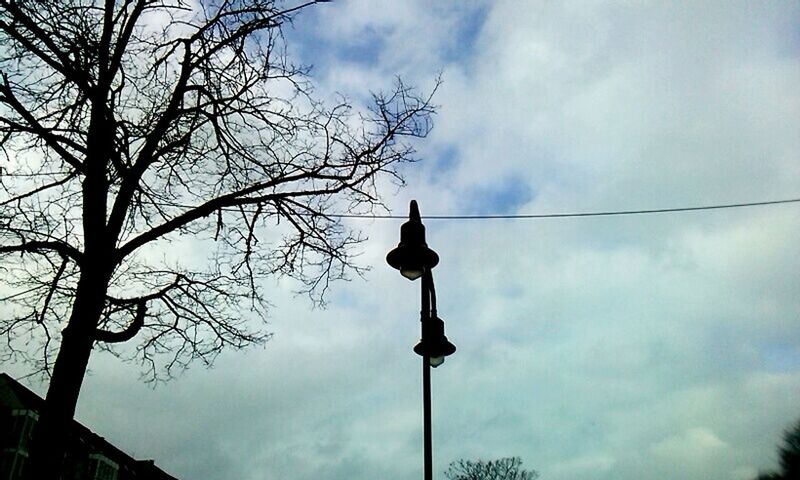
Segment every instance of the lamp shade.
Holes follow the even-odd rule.
[[[422,276],[425,271],[431,269],[437,265],[439,261],[438,255],[426,245],[425,228],[421,221],[417,202],[413,199],[410,204],[409,220],[401,226],[401,237],[399,245],[388,253],[386,259],[388,264],[399,271],[404,277],[414,280]]]
[[[444,362],[444,357],[451,355],[456,351],[456,347],[447,338],[444,333],[444,321],[438,317],[435,316],[422,321],[422,339],[414,348],[415,353],[421,356],[428,356],[431,360],[431,366],[436,367],[440,365]]]

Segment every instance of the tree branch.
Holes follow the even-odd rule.
[[[59,180],[46,184],[34,189],[11,198],[0,202],[0,206],[7,205],[24,199],[35,195],[45,190],[58,186],[62,185],[66,183],[77,175],[77,171],[72,171],[65,177]]]
[[[108,70],[109,70],[109,75],[112,79],[121,67],[121,63],[124,52],[129,43],[137,22],[147,3],[146,0],[138,0],[130,16],[128,16],[116,43]]]
[[[94,340],[108,343],[119,343],[127,341],[133,338],[141,329],[144,324],[144,320],[147,309],[146,301],[140,300],[137,304],[137,309],[133,320],[129,326],[122,331],[116,332],[100,329],[96,329],[94,335]]]
[[[79,70],[72,65],[67,55],[59,49],[52,39],[52,35],[45,31],[32,19],[13,3],[6,0],[0,0],[0,6],[4,7],[11,15],[13,19],[17,21],[32,33],[36,39],[44,45],[59,60],[57,61],[22,35],[17,29],[0,20],[0,28],[20,43],[27,49],[62,75],[68,80],[73,82],[85,91],[89,90],[88,78]]]
[[[24,253],[37,253],[54,252],[71,259],[80,265],[82,258],[82,254],[79,250],[72,246],[63,242],[57,241],[29,241],[18,245],[0,246],[0,254],[17,252]]]
[[[27,110],[15,96],[12,89],[7,76],[3,73],[2,75],[3,81],[0,91],[3,94],[0,100],[12,107],[28,124],[32,132],[36,134],[45,141],[46,144],[62,157],[65,161],[79,172],[84,173],[83,163],[69,152],[60,142],[63,140],[49,129],[40,124],[33,114]]]
[[[50,305],[53,295],[62,276],[66,268],[68,262],[67,258],[63,258],[62,262],[58,269],[54,278],[51,283],[50,287],[46,296],[42,310],[37,321],[40,325],[43,323],[45,319],[46,313]]]

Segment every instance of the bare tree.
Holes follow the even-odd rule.
[[[332,281],[359,269],[352,262],[352,247],[363,239],[345,227],[334,213],[365,212],[381,205],[375,182],[380,175],[399,179],[396,165],[413,159],[413,149],[405,140],[429,133],[432,104],[398,81],[390,94],[374,94],[372,107],[359,112],[346,99],[326,104],[314,98],[308,70],[289,62],[281,29],[301,10],[317,2],[262,0],[63,0],[56,2],[0,0],[0,162],[0,269],[8,315],[0,319],[4,360],[28,360],[51,377],[45,405],[34,435],[31,479],[55,479],[63,456],[65,432],[73,415],[90,354],[95,347],[140,360],[149,379],[164,378],[194,360],[209,364],[220,350],[262,343],[270,337],[260,322],[266,304],[258,287],[263,276],[283,275],[295,278],[317,302]],[[199,265],[157,252],[189,237],[201,243],[209,258]]]
[[[498,459],[486,461],[480,460],[474,461],[462,459],[451,463],[445,473],[447,480],[536,480],[540,475],[534,470],[524,470],[522,467],[522,460],[518,457],[506,457]]]
[[[783,438],[783,443],[778,449],[780,470],[761,473],[755,480],[792,480],[800,478],[800,420],[797,420],[790,428],[784,431]]]

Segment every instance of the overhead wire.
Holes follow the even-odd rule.
[[[486,214],[464,215],[422,215],[421,219],[434,220],[482,220],[505,219],[533,219],[556,218],[597,217],[651,214],[727,209],[797,203],[800,198],[727,204],[649,209],[621,210],[594,211],[584,212],[543,213],[539,214]],[[325,214],[325,217],[349,219],[406,219],[407,215],[374,215],[352,214]]]

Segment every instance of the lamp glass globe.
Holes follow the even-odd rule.
[[[445,362],[445,356],[440,356],[438,357],[430,357],[429,362],[431,366],[431,367],[435,368],[441,365]]]
[[[402,267],[400,270],[401,275],[410,280],[415,280],[421,277],[424,272],[424,268],[417,265],[412,265],[414,266]]]

